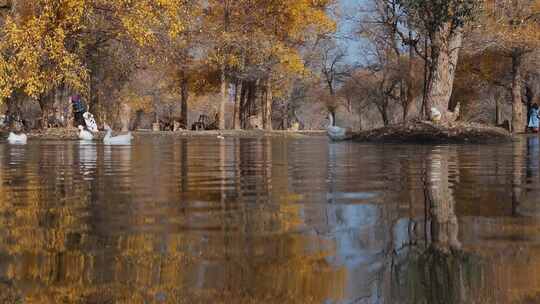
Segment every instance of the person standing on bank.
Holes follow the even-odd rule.
[[[528,125],[529,130],[533,132],[534,133],[538,133],[539,129],[540,121],[540,116],[539,118],[540,110],[538,104],[535,103],[531,106]]]
[[[80,125],[84,127],[86,127],[85,119],[84,119],[83,115],[86,111],[86,108],[79,95],[73,95],[71,98],[72,105],[74,117],[74,126],[77,127]]]

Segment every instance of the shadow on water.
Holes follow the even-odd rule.
[[[0,142],[0,303],[394,303],[536,303],[540,293],[540,277],[535,274],[540,265],[540,210],[537,206],[540,189],[540,149],[538,136],[523,137],[511,144],[492,146],[422,146],[328,143],[326,138],[296,139],[184,139],[147,136],[135,145],[123,147],[55,141],[32,141],[26,146],[10,146]]]

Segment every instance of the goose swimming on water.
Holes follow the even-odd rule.
[[[109,145],[130,145],[133,137],[132,136],[130,131],[126,134],[114,136],[112,136],[112,132],[111,128],[107,125],[105,125],[106,134],[103,140],[104,144]]]
[[[327,127],[327,133],[330,139],[336,141],[343,140],[347,138],[347,131],[345,128],[339,127],[334,125],[334,120],[333,116],[330,112],[328,116],[329,124]]]
[[[78,135],[79,139],[86,141],[90,141],[93,140],[93,135],[90,131],[86,130],[83,126],[79,125],[78,128],[80,130]]]
[[[27,143],[27,135],[23,133],[19,134],[18,135],[12,132],[11,131],[7,139],[7,140],[9,144],[18,144],[23,145]]]

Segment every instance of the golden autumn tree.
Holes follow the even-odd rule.
[[[0,30],[0,100],[7,100],[13,104],[19,102],[20,96],[26,96],[39,100],[44,111],[44,99],[51,91],[65,85],[75,91],[87,94],[93,89],[89,83],[92,77],[91,58],[96,51],[111,46],[111,41],[130,41],[137,46],[148,45],[157,41],[156,36],[163,33],[173,38],[177,37],[184,29],[184,16],[189,13],[184,8],[185,3],[171,0],[152,1],[148,0],[139,1],[71,0],[38,0],[34,1],[12,1],[3,22],[3,26]]]
[[[534,51],[540,44],[540,25],[539,21],[540,5],[540,1],[536,0],[532,1],[520,0],[512,1],[494,0],[484,1],[483,14],[479,31],[479,36],[482,43],[477,44],[486,51],[496,52],[506,57],[511,59],[511,70],[512,80],[511,84],[512,98],[512,128],[513,132],[520,132],[524,130],[525,122],[523,110],[522,95],[522,77],[523,63],[527,55]]]
[[[12,110],[20,96],[26,95],[39,100],[43,95],[62,83],[79,90],[84,89],[84,84],[88,76],[80,58],[81,48],[79,44],[69,44],[70,37],[82,29],[81,25],[84,17],[84,3],[80,1],[69,1],[17,1],[12,3],[9,14],[5,18],[3,26],[0,32],[0,100],[8,99],[8,108]]]
[[[306,0],[296,1],[291,0],[258,2],[241,0],[237,1],[223,0],[208,1],[208,8],[204,17],[203,31],[207,31],[208,41],[208,61],[221,71],[221,94],[219,126],[224,129],[225,124],[223,111],[227,96],[226,91],[230,82],[241,82],[237,89],[240,100],[242,95],[246,98],[245,104],[251,103],[262,90],[266,96],[271,95],[272,80],[276,70],[288,67],[290,72],[296,72],[303,69],[303,63],[298,49],[305,41],[314,37],[318,34],[333,30],[335,25],[327,13],[327,9],[333,2],[329,0],[313,1]],[[265,115],[266,127],[271,128],[269,117],[270,107],[266,106]],[[244,111],[240,109],[237,114]],[[243,108],[241,103],[238,108]]]

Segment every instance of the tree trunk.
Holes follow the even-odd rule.
[[[500,99],[497,93],[495,96],[495,121],[496,125],[498,125],[502,124],[502,109],[500,103]]]
[[[414,100],[413,92],[412,88],[413,84],[413,69],[414,49],[412,43],[412,31],[409,31],[409,40],[411,44],[409,46],[409,59],[407,68],[406,89],[406,97],[405,104],[403,108],[403,122],[407,122],[410,110]]]
[[[523,132],[524,130],[523,106],[522,101],[521,88],[522,90],[521,75],[522,55],[519,51],[514,51],[512,55],[512,126],[511,128],[513,133]]]
[[[265,99],[264,97],[265,106],[264,104],[263,121],[264,129],[267,130],[272,130],[272,97],[272,93],[270,85],[267,85],[266,90]]]
[[[246,118],[245,111],[246,105],[247,91],[249,87],[249,85],[246,81],[242,81],[241,86],[241,91],[239,103],[238,108],[239,106],[239,114],[238,114],[240,122],[240,125],[239,125],[241,129],[246,127]]]
[[[449,115],[449,103],[452,92],[456,68],[460,50],[462,43],[462,27],[452,28],[452,24],[448,22],[440,28],[439,32],[435,33],[431,46],[432,48],[431,80],[428,89],[426,99],[426,108],[429,119],[432,119],[431,112],[431,108],[436,108],[442,115],[441,122],[446,123],[452,120]]]
[[[226,70],[222,69],[221,74],[221,83],[220,96],[220,100],[218,112],[218,128],[221,130],[225,129],[225,107],[227,99],[227,85],[225,75],[225,71]]]
[[[240,111],[241,95],[243,94],[239,94],[238,89],[242,90],[242,88],[241,83],[237,81],[235,84],[234,106],[233,117],[233,129],[237,130],[240,129]]]
[[[119,111],[119,115],[121,127],[122,132],[126,132],[129,131],[130,124],[129,124],[131,116],[131,107],[130,105],[126,103],[121,103]]]
[[[49,119],[54,109],[54,98],[51,98],[54,96],[55,92],[54,91],[50,93],[42,96],[38,99],[41,111],[41,116],[40,127],[43,129],[47,129],[49,126]]]
[[[389,124],[389,120],[387,112],[386,107],[384,107],[381,112],[381,114],[384,126],[388,126]]]
[[[188,129],[188,97],[189,99],[188,83],[187,76],[186,78],[184,74],[182,77],[181,86],[181,122],[182,128]]]
[[[534,95],[532,90],[529,85],[525,84],[525,97],[524,95],[526,102],[526,113],[525,111],[526,116],[525,125],[528,125],[528,123],[530,119],[530,111],[533,104]]]
[[[378,105],[377,108],[378,109],[382,119],[384,127],[389,125],[388,108],[388,102],[387,100],[382,104]]]
[[[282,126],[283,130],[287,130],[289,127],[289,117],[290,105],[288,100],[286,101],[285,112],[283,116],[282,114]]]

